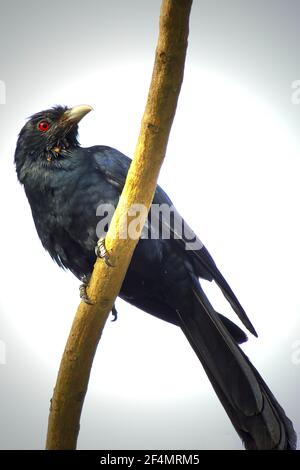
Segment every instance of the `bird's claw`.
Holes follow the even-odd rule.
[[[87,293],[87,289],[88,285],[87,283],[82,283],[79,287],[80,299],[84,302],[89,305],[93,305],[93,303],[89,297]]]
[[[97,244],[95,248],[95,253],[97,257],[104,259],[105,262],[107,266],[112,267],[113,267],[113,265],[110,260],[109,254],[106,248],[105,243],[105,238],[100,238],[97,243]]]
[[[89,305],[93,305],[93,303],[89,297],[87,293],[87,289],[88,285],[87,283],[83,283],[79,286],[80,298],[80,299]],[[116,321],[118,317],[118,313],[116,308],[114,304],[111,311],[113,317],[112,322],[114,322]]]
[[[114,322],[116,321],[118,317],[118,313],[116,309],[115,305],[113,305],[111,312],[114,318],[110,321]]]

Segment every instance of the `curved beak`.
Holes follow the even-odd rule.
[[[78,105],[66,111],[65,112],[62,117],[63,121],[76,124],[80,122],[83,117],[91,111],[94,109],[91,106],[87,105]]]

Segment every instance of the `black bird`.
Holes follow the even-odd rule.
[[[180,326],[205,369],[209,379],[232,423],[247,449],[296,449],[296,436],[292,424],[262,378],[238,345],[247,339],[245,333],[232,322],[214,310],[200,284],[199,278],[215,281],[244,325],[256,336],[256,332],[242,307],[206,249],[197,238],[189,250],[187,238],[179,233],[177,224],[160,217],[161,226],[170,230],[170,238],[140,238],[120,293],[120,297],[143,310],[164,320]],[[115,149],[105,146],[81,147],[77,139],[79,122],[92,108],[84,105],[71,108],[59,106],[33,115],[20,132],[15,153],[15,162],[18,179],[24,186],[38,234],[44,247],[59,266],[69,269],[81,281],[87,282],[91,274],[96,257],[95,248],[99,235],[105,236],[105,232],[96,234],[96,228],[99,221],[96,211],[99,205],[108,204],[116,207],[124,184],[131,160]],[[158,185],[153,203],[172,207],[171,201]],[[152,215],[148,219],[148,231],[155,225]]]

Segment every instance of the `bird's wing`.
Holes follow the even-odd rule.
[[[190,258],[192,258],[196,273],[198,276],[208,280],[214,280],[222,291],[224,296],[230,304],[237,315],[247,329],[256,336],[258,336],[250,320],[232,290],[223,276],[218,269],[213,259],[206,248],[197,236],[189,227],[176,210],[171,200],[158,184],[153,201],[154,204],[165,204],[172,208],[174,218],[162,218],[161,220],[165,230],[169,230],[171,238],[176,241]],[[119,187],[121,192],[125,183],[128,170],[131,163],[131,159],[115,149],[105,146],[97,146],[90,149],[94,157],[96,167],[105,177],[107,181],[114,185]],[[182,225],[177,221],[181,221],[184,225],[184,230],[181,230]],[[175,219],[177,223],[173,223]]]

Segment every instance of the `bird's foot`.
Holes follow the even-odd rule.
[[[116,309],[115,305],[113,305],[111,312],[114,318],[113,317],[112,322],[115,322],[116,321],[118,317],[118,313]]]
[[[89,297],[87,293],[88,283],[88,281],[84,280],[82,284],[79,286],[80,298],[83,301],[89,305],[93,305],[93,303]],[[118,313],[114,303],[111,312],[113,317],[112,321],[114,322],[116,321],[118,317]]]
[[[105,263],[110,267],[113,267],[113,265],[110,260],[110,257],[105,245],[105,238],[100,238],[97,243],[97,244],[95,248],[95,253],[97,257],[104,259]]]
[[[87,293],[88,282],[83,282],[79,287],[80,299],[84,302],[89,305],[93,305],[93,303],[89,297]]]

